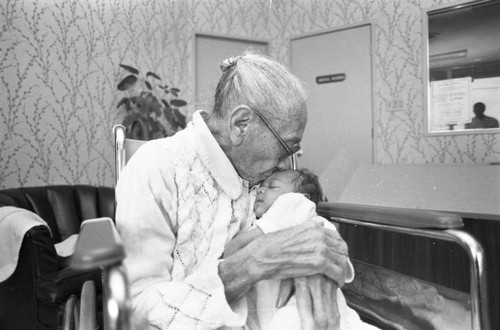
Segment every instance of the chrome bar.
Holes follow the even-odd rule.
[[[131,301],[128,289],[129,285],[127,276],[123,266],[121,264],[117,264],[105,268],[103,272],[104,286],[104,298],[103,302],[104,318],[104,330],[132,330],[131,311]]]
[[[291,167],[294,170],[298,170],[298,160],[297,153],[294,153],[291,157],[290,155]]]
[[[472,315],[479,315],[473,318],[473,329],[489,329],[490,327],[488,315],[489,315],[487,294],[487,278],[485,264],[486,263],[483,249],[477,241],[469,234],[463,231],[452,229],[446,231],[457,239],[454,241],[462,246],[468,254],[471,265],[470,266],[471,290],[471,301]]]
[[[342,224],[346,224],[367,227],[387,231],[423,237],[438,239],[457,243],[465,249],[469,258],[471,282],[470,286],[471,304],[471,324],[473,330],[489,330],[490,328],[488,313],[486,273],[484,252],[482,248],[475,238],[466,232],[454,229],[441,230],[421,229],[393,226],[336,217],[329,217],[333,221]]]
[[[115,125],[113,128],[114,141],[115,155],[115,186],[118,181],[120,173],[126,162],[125,147],[125,141],[126,137],[125,132],[125,127],[122,125]]]
[[[61,329],[64,330],[70,330],[74,328],[72,323],[74,320],[73,315],[75,308],[76,301],[77,299],[75,295],[71,295],[69,299],[66,301],[64,310],[63,319],[63,324]]]
[[[95,283],[91,280],[87,280],[83,285],[81,293],[80,301],[80,305],[79,326],[75,327],[76,329],[83,330],[97,330],[96,310],[97,312],[96,303],[96,294]]]

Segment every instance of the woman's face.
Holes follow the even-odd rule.
[[[290,168],[290,163],[289,158],[285,150],[278,140],[262,122],[257,121],[260,130],[254,132],[240,155],[238,160],[239,166],[238,171],[241,177],[250,182],[251,186],[255,185],[269,177],[274,172],[279,169],[286,169]],[[305,120],[299,120],[289,124],[285,133],[277,131],[290,149],[299,144],[302,138],[306,123]]]
[[[297,177],[297,173],[292,170],[287,170],[275,172],[263,182],[258,190],[254,205],[254,211],[257,218],[260,218],[271,206],[278,197],[284,194],[296,191],[294,181]]]

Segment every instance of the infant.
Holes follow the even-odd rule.
[[[257,192],[257,196],[253,207],[257,219],[259,219],[250,231],[241,233],[227,244],[224,253],[225,256],[231,255],[258,237],[265,233],[287,228],[296,225],[308,219],[301,219],[293,221],[300,217],[294,214],[292,219],[287,218],[288,213],[283,215],[279,214],[277,218],[270,219],[274,213],[283,211],[280,206],[285,205],[286,207],[299,208],[288,199],[299,202],[301,206],[307,207],[307,212],[301,212],[301,214],[309,215],[311,206],[315,209],[315,205],[322,199],[322,190],[317,177],[307,169],[301,169],[299,170],[284,170],[275,172],[263,182]],[[269,209],[272,214],[265,214]],[[276,202],[277,205],[272,206]],[[322,218],[321,219],[331,224]],[[315,211],[312,212],[316,215]]]
[[[336,227],[325,219],[316,214],[316,204],[322,200],[322,190],[317,176],[306,169],[286,170],[276,172],[266,179],[258,190],[254,206],[254,210],[257,220],[255,224],[249,231],[241,233],[227,244],[224,255],[231,255],[261,235],[294,226],[306,221],[314,220],[323,222],[326,228],[336,231]],[[257,324],[248,323],[248,328],[253,329],[271,330],[282,329],[301,329],[300,320],[294,296],[281,308],[277,307],[280,284],[280,280],[264,280],[257,283],[247,296],[249,311],[249,320],[253,319],[252,312],[256,314]],[[370,325],[363,323],[355,311],[349,308],[341,291],[337,288],[333,301],[338,304],[333,307],[340,316],[339,329],[377,329]],[[346,282],[351,282],[354,277],[354,271],[350,261]]]

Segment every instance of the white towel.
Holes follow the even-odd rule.
[[[4,281],[10,277],[16,268],[18,260],[19,252],[24,236],[27,231],[35,226],[42,225],[47,226],[47,223],[36,214],[25,209],[9,206],[0,207],[0,282]]]

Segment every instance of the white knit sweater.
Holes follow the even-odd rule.
[[[125,263],[130,282],[135,317],[146,319],[151,329],[211,329],[223,326],[243,326],[246,318],[246,301],[242,299],[231,306],[226,302],[223,284],[218,274],[218,265],[226,243],[239,231],[248,228],[252,223],[250,206],[253,193],[249,193],[248,183],[241,179],[209,131],[200,113],[196,112],[187,128],[170,138],[150,141],[139,149],[122,172],[116,189],[117,205],[116,221],[118,230],[122,237],[127,255]]]

